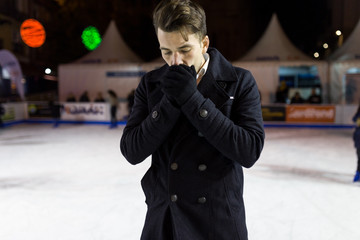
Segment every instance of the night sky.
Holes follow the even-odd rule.
[[[198,2],[204,7],[207,17],[208,34],[210,38],[210,45],[217,48],[231,61],[239,59],[251,48],[262,35],[274,12],[278,15],[279,20],[286,34],[295,45],[307,55],[312,56],[314,51],[319,51],[324,41],[328,42],[333,51],[337,40],[332,31],[332,25],[330,0],[243,0],[239,1],[229,0],[214,1],[210,0],[199,0]],[[133,51],[145,61],[150,61],[159,57],[158,44],[152,24],[152,10],[160,0],[141,0],[133,1],[127,0],[119,1],[71,0],[65,4],[66,8],[61,9],[52,22],[53,27],[49,34],[49,41],[53,40],[52,48],[56,50],[55,56],[58,62],[70,62],[84,55],[87,51],[79,40],[82,30],[89,25],[96,26],[103,35],[111,19],[115,19],[119,30],[126,42]],[[66,5],[75,2],[83,3],[71,9]],[[66,44],[57,44],[61,42]]]

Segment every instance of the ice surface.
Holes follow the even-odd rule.
[[[136,240],[140,238],[146,210],[140,180],[150,164],[150,159],[136,166],[130,165],[122,156],[119,149],[119,143],[123,127],[112,130],[103,125],[62,125],[54,130],[49,124],[22,124],[0,130],[0,240]],[[244,195],[250,240],[340,240],[360,240],[360,186],[353,184],[352,180],[356,165],[356,155],[352,140],[352,129],[305,129],[267,128],[265,148],[256,166],[245,170],[245,188]]]

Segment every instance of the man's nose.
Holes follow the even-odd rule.
[[[171,64],[172,65],[179,65],[183,63],[182,60],[181,55],[177,52],[176,52],[172,55]]]

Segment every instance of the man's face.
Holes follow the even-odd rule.
[[[201,66],[204,62],[204,58],[203,55],[206,51],[209,45],[209,40],[207,36],[202,40],[199,40],[198,35],[194,34],[188,34],[188,41],[185,41],[179,31],[169,32],[164,32],[159,27],[157,34],[161,52],[162,56],[166,63],[170,66],[183,64],[189,66],[195,65],[196,72]]]

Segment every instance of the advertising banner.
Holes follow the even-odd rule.
[[[335,106],[312,105],[287,105],[286,110],[286,122],[309,123],[334,123],[335,121],[336,113]]]
[[[6,123],[8,123],[16,121],[21,121],[27,119],[28,119],[27,104],[28,103],[5,103],[7,104],[2,104],[2,105],[4,109],[4,115],[2,116],[2,120]]]
[[[105,103],[64,103],[62,104],[61,113],[61,120],[82,121],[109,121],[110,117],[109,112],[109,105]]]
[[[286,111],[285,106],[262,106],[262,112],[263,120],[266,121],[285,121],[286,117],[285,118]]]

